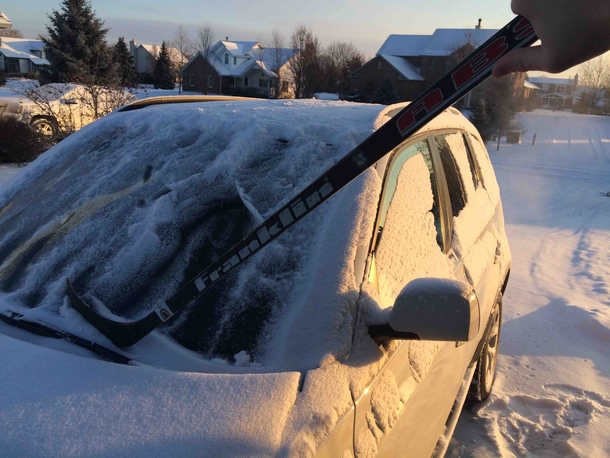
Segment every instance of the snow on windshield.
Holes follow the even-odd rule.
[[[100,339],[96,330],[81,324],[67,306],[65,280],[69,276],[77,291],[90,303],[131,320],[148,313],[272,213],[370,134],[381,107],[335,102],[255,101],[153,106],[125,113],[115,113],[66,139],[26,169],[0,195],[0,290],[4,299],[28,314],[28,308],[53,317],[65,316],[64,329],[76,328]],[[315,366],[325,355],[348,351],[357,287],[349,260],[371,231],[379,185],[369,172],[214,287],[160,330],[184,346],[207,357],[231,360],[241,351],[240,364],[253,362],[281,366]]]

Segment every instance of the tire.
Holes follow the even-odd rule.
[[[469,390],[468,398],[473,401],[478,402],[482,402],[490,395],[493,385],[495,379],[500,337],[502,318],[502,296],[500,296],[493,308],[484,339],[484,343],[477,363],[477,367]]]
[[[49,139],[53,141],[57,139],[58,133],[58,128],[57,124],[53,119],[44,117],[39,117],[33,119],[30,124],[34,129]]]

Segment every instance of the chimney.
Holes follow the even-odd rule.
[[[475,29],[480,29],[478,30],[482,29],[482,19],[478,19],[478,25],[475,26]]]
[[[229,37],[227,35],[226,37],[226,41],[229,41]]]

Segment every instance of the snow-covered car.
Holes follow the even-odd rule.
[[[502,294],[507,284],[511,258],[505,231],[499,190],[489,157],[476,129],[452,107],[275,240],[210,287],[178,315],[131,347],[118,348],[71,307],[65,278],[97,312],[111,318],[132,320],[147,314],[317,178],[403,107],[308,100],[243,101],[215,98],[215,102],[172,103],[166,98],[137,101],[70,136],[20,172],[0,194],[0,318],[0,456],[111,456],[115,457],[286,456],[346,457],[443,455],[466,398],[486,399],[493,385],[500,330]]]
[[[28,123],[44,135],[54,140],[66,134],[77,130],[121,106],[125,105],[134,100],[135,96],[126,90],[99,86],[86,86],[74,84],[53,83],[40,86],[32,84],[30,87],[22,85],[14,97],[0,97],[0,116],[14,116],[23,121]]]

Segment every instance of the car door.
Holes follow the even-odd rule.
[[[369,279],[376,292],[379,306],[384,309],[391,307],[398,294],[409,281],[420,277],[459,278],[464,274],[461,262],[451,251],[451,237],[442,168],[430,146],[430,139],[425,135],[401,147],[392,155],[387,168],[372,248]],[[466,346],[450,342],[411,342],[392,342],[393,350],[386,364],[360,396],[355,399],[356,410],[354,440],[355,456],[430,456],[443,429],[462,381],[466,365]]]
[[[462,261],[465,271],[465,280],[474,287],[481,307],[482,324],[479,337],[484,332],[486,323],[501,285],[500,278],[500,268],[496,254],[500,248],[500,243],[495,224],[495,209],[483,184],[479,168],[465,133],[461,131],[445,131],[434,136],[431,142],[434,151],[438,154],[443,166],[451,208],[450,214],[452,230],[452,251]],[[474,339],[469,345],[473,353],[479,339]]]

